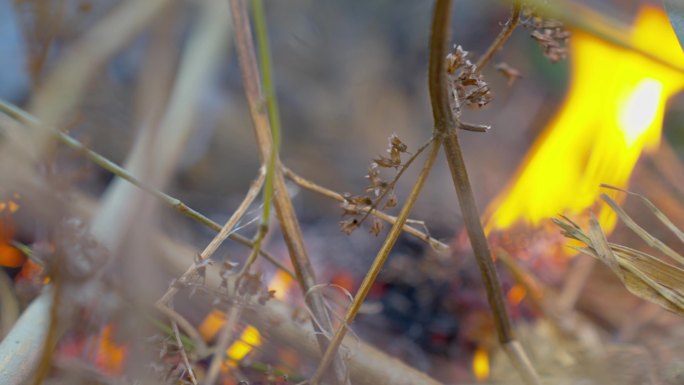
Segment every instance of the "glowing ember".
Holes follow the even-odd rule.
[[[517,283],[516,285],[512,286],[510,290],[507,293],[507,299],[511,305],[515,306],[519,304],[525,297],[527,293],[525,288]]]
[[[15,268],[22,266],[26,258],[23,253],[11,245],[4,237],[2,233],[3,229],[0,229],[0,266]]]
[[[561,214],[572,216],[579,214],[596,203],[602,183],[625,188],[633,168],[643,150],[654,150],[659,144],[666,100],[684,87],[684,75],[627,50],[617,48],[579,31],[574,31],[570,46],[573,74],[573,81],[562,109],[536,141],[521,167],[507,188],[487,208],[487,233],[499,229],[506,229],[518,223],[536,226],[543,220]],[[636,46],[674,63],[684,63],[684,55],[671,28],[666,15],[659,9],[645,6],[638,15],[630,40]],[[598,215],[604,231],[613,230],[616,218],[610,209],[603,207]]]
[[[127,349],[126,347],[115,342],[113,336],[113,329],[112,325],[106,325],[103,329],[98,339],[99,343],[97,350],[96,361],[97,365],[108,373],[115,374],[121,374],[125,361]]]
[[[289,290],[295,283],[292,277],[280,270],[278,270],[267,286],[270,290],[274,290],[273,297],[277,299],[282,300],[286,299]]]
[[[262,338],[258,330],[249,324],[241,333],[238,339],[229,346],[226,351],[227,360],[222,367],[224,371],[236,366],[242,360],[256,347],[261,345]],[[217,310],[212,310],[207,316],[201,324],[198,329],[202,337],[207,341],[214,339],[223,327],[225,323],[225,318],[224,313]],[[271,280],[268,285],[269,289],[274,291],[274,297],[281,300],[287,298],[287,292],[294,282],[292,278],[282,271],[278,271]]]
[[[489,364],[489,357],[487,352],[483,347],[478,347],[475,352],[473,359],[472,367],[473,373],[475,377],[478,381],[483,381],[489,378],[490,369]]]
[[[205,341],[209,341],[214,339],[217,335],[223,326],[225,322],[225,317],[223,312],[216,310],[212,310],[200,325],[198,329],[199,333]]]

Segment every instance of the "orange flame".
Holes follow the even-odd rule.
[[[602,183],[624,188],[642,151],[654,151],[659,144],[666,101],[684,87],[684,75],[630,51],[612,46],[596,38],[579,31],[574,31],[570,46],[573,81],[562,109],[536,141],[508,187],[492,201],[486,212],[487,232],[508,228],[518,223],[536,226],[543,220],[561,214],[574,216],[593,206],[599,194]],[[644,7],[639,13],[631,35],[632,44],[673,63],[684,63],[684,54],[663,11],[653,7]],[[605,231],[612,231],[616,221],[614,213],[604,206],[599,213],[599,220]]]
[[[527,291],[522,285],[516,284],[509,289],[507,293],[507,299],[511,305],[515,306],[519,305],[526,296]]]
[[[15,230],[11,215],[15,213],[19,208],[19,204],[16,199],[19,199],[19,195],[15,192],[14,199],[9,199],[5,201],[0,201],[0,266],[15,268],[22,266],[26,258],[24,254],[10,243],[15,235]]]
[[[109,324],[104,327],[97,340],[99,343],[97,348],[96,361],[97,365],[108,373],[114,374],[118,374],[122,373],[127,352],[127,347],[114,341],[114,330],[113,325]]]
[[[10,242],[14,235],[14,229],[12,224],[0,218],[0,266],[15,268],[22,266],[26,259],[25,255],[19,250],[13,246]]]

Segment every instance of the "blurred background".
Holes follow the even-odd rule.
[[[275,86],[281,114],[283,140],[280,154],[284,164],[300,175],[340,193],[363,194],[368,183],[366,176],[371,160],[385,153],[390,135],[395,134],[414,151],[432,135],[432,117],[427,89],[427,49],[432,3],[420,0],[318,1],[304,0],[266,1],[265,6],[272,49]],[[477,350],[494,351],[495,340],[479,275],[469,248],[449,171],[441,155],[411,217],[426,222],[430,235],[452,246],[456,258],[446,261],[422,242],[403,234],[355,327],[359,336],[445,383],[473,381],[472,359]],[[486,107],[464,109],[463,121],[492,126],[487,133],[461,131],[460,139],[480,212],[505,188],[533,143],[561,107],[572,79],[569,59],[551,63],[531,34],[535,28],[520,26],[482,74],[494,98]],[[97,71],[74,112],[58,127],[118,164],[123,164],[134,145],[144,114],[157,106],[145,99],[148,79],[160,71],[161,89],[172,90],[173,74],[199,21],[201,0],[175,2]],[[259,168],[259,157],[232,38],[226,41],[207,85],[201,88],[189,138],[165,191],[219,223],[224,223],[243,197]],[[24,108],[70,47],[123,2],[101,0],[0,0],[0,98]],[[340,232],[340,204],[291,183],[291,193],[319,281],[337,283],[353,294],[382,242],[386,229],[377,238],[361,228],[348,236]],[[681,182],[671,176],[681,170],[678,158],[684,150],[684,96],[676,94],[668,101],[663,128],[668,158],[655,154],[637,164],[630,188],[651,197],[676,223],[684,223]],[[487,49],[510,16],[510,5],[504,1],[455,1],[452,42],[462,46],[474,61]],[[54,154],[55,170],[65,184],[99,198],[114,177],[73,151],[59,147]],[[597,267],[598,278],[590,282],[610,282],[616,293],[605,302],[624,302],[608,315],[595,311],[606,303],[584,303],[593,322],[614,341],[628,322],[628,312],[645,305],[631,297],[609,273]],[[170,210],[160,210],[159,226],[171,237],[201,250],[215,234]],[[579,2],[630,26],[644,5],[660,7],[660,2],[632,0],[584,1]],[[228,242],[220,248],[214,259],[242,262],[247,256],[245,250]],[[407,171],[395,189],[401,205],[420,170],[418,164]],[[566,263],[550,274],[528,264],[540,280],[559,288],[567,268]],[[276,227],[263,246],[284,261],[289,257]],[[256,202],[237,232],[251,238],[261,212]],[[512,310],[514,321],[535,320],[540,312],[523,306]],[[494,67],[503,61],[521,76],[513,82]],[[611,239],[643,244],[619,226]],[[515,280],[503,271],[504,290],[510,294]],[[276,364],[283,357],[257,358]],[[637,216],[645,210],[628,203]],[[191,321],[198,324],[205,318],[196,314]],[[270,265],[260,268],[272,275]],[[665,355],[680,351],[669,347]],[[35,236],[24,233],[27,243]],[[656,219],[645,218],[646,227]]]

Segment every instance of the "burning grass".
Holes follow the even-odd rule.
[[[592,266],[558,251],[566,246],[551,230],[547,219],[561,213],[568,216],[556,222],[571,239],[584,244],[575,248],[601,259],[630,291],[681,315],[682,256],[639,226],[619,205],[621,199],[606,197],[596,220],[587,211],[595,208],[601,182],[625,187],[642,152],[657,149],[667,100],[684,86],[681,52],[661,10],[644,6],[630,32],[616,38],[598,24],[565,23],[528,10],[515,0],[509,18],[482,56],[451,43],[451,0],[438,0],[434,6],[429,45],[428,88],[433,118],[433,131],[387,134],[387,155],[374,158],[366,176],[369,184],[360,195],[340,194],[287,169],[281,159],[281,123],[291,125],[290,114],[281,122],[265,14],[261,0],[206,0],[183,5],[163,0],[128,0],[93,18],[92,25],[50,59],[50,45],[61,39],[36,32],[30,67],[34,85],[26,111],[1,101],[0,202],[0,334],[0,383],[97,383],[286,384],[432,384],[473,381],[535,385],[556,380],[569,384],[603,380],[571,373],[593,358],[606,371],[612,370],[609,351],[627,352],[612,337],[637,344],[651,328],[647,318],[624,329],[599,324],[600,317],[576,307],[584,289],[591,286]],[[483,229],[460,142],[463,130],[483,135],[497,128],[462,120],[471,110],[496,103],[497,87],[485,70],[519,25],[528,27],[550,61],[572,60],[573,79],[564,105],[534,145],[510,185],[490,204]],[[233,48],[256,143],[249,152],[255,173],[236,209],[212,208],[211,216],[224,215],[222,225],[168,193],[184,181],[176,174],[197,160],[183,151],[201,144],[208,115],[205,94],[220,73],[229,46]],[[149,27],[149,50],[141,54],[130,121],[138,130],[122,167],[80,141],[82,103],[105,65],[141,31]],[[460,206],[464,231],[451,242],[440,241],[428,229],[432,222],[409,219],[419,199],[436,182],[429,177],[443,150],[458,200],[452,199],[442,207]],[[287,181],[343,205],[342,231],[349,237],[345,251],[331,239],[308,239],[308,230],[301,202]],[[65,177],[75,166],[74,152],[116,176],[98,198],[85,196],[80,182]],[[647,243],[662,251],[673,263],[606,240],[616,216]],[[32,0],[28,19],[58,25],[73,3],[50,4]],[[654,362],[674,368],[660,380],[679,379],[675,360],[666,358],[681,349],[668,344]],[[225,183],[234,184],[236,164],[208,161]],[[203,226],[199,230],[168,213],[161,222],[159,202]],[[532,75],[506,64],[496,66],[514,87],[512,80]],[[355,230],[366,221],[381,244],[374,245]],[[651,211],[683,241],[684,235],[651,204]],[[182,26],[189,36],[180,47],[175,31]],[[78,13],[95,12],[96,4],[79,4]],[[348,265],[369,263],[363,277]],[[359,147],[372,132],[352,136]],[[360,259],[359,254],[375,254],[373,261]],[[401,185],[413,175],[406,191]],[[209,242],[205,230],[216,233]]]

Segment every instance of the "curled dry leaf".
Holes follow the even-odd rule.
[[[608,242],[597,220],[592,216],[589,228],[586,232],[568,218],[554,219],[555,223],[561,227],[563,235],[586,245],[575,249],[595,257],[608,266],[623,283],[628,290],[638,296],[673,312],[684,315],[684,268],[676,265],[644,252],[625,246]],[[623,222],[642,239],[675,261],[682,261],[682,257],[635,223],[609,196],[603,194],[602,198],[612,207]],[[662,220],[663,216],[647,198],[640,197],[648,202],[647,207],[652,208],[652,212]],[[665,217],[666,222],[671,224],[670,220]]]

